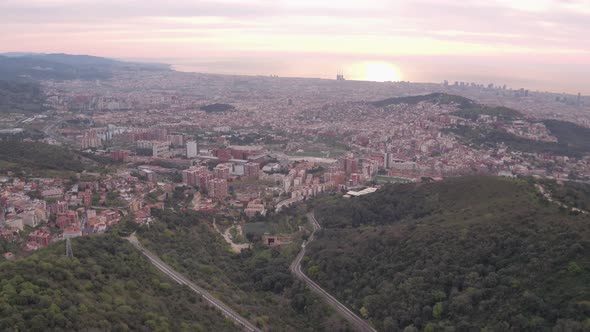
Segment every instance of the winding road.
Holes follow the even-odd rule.
[[[261,330],[255,326],[228,306],[205,290],[198,286],[165,263],[154,254],[141,245],[136,236],[133,234],[127,238],[126,238],[134,247],[141,251],[156,268],[181,285],[185,285],[197,294],[202,296],[205,300],[219,310],[226,317],[241,327],[246,331],[261,332]]]
[[[301,250],[292,263],[290,267],[291,272],[299,279],[306,283],[310,289],[322,298],[342,316],[348,320],[358,331],[367,332],[365,331],[376,332],[376,330],[367,322],[358,316],[308,277],[302,272],[301,263],[305,254],[306,244],[304,241]],[[313,241],[314,235],[316,231],[321,229],[321,225],[317,221],[313,213],[308,213],[307,217],[313,226],[314,230],[306,243]]]

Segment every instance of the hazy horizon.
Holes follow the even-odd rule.
[[[333,78],[339,69],[350,79],[381,81],[396,80],[439,83],[443,80],[503,84],[511,87],[545,91],[590,94],[590,0],[470,1],[445,0],[399,1],[371,0],[360,3],[351,0],[335,1],[256,0],[247,2],[235,0],[149,2],[104,0],[98,3],[87,0],[37,0],[27,1],[5,0],[0,3],[0,25],[5,33],[0,38],[0,52],[28,51],[32,52],[84,54],[123,59],[136,59],[165,62],[180,70],[227,74],[262,75]]]

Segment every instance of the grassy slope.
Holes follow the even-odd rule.
[[[307,272],[323,286],[373,322],[379,330],[393,330],[410,326],[431,331],[454,327],[463,330],[478,330],[486,326],[492,331],[523,330],[543,330],[562,327],[566,330],[589,329],[590,293],[590,217],[566,215],[555,206],[541,201],[531,185],[525,182],[492,178],[461,178],[434,184],[389,186],[383,191],[351,202],[340,199],[322,203],[316,208],[318,219],[327,227],[309,247],[310,258],[306,263]]]

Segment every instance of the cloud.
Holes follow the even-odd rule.
[[[306,54],[310,56],[329,56],[333,58],[360,57],[390,58],[398,56],[429,57],[432,62],[435,56],[474,57],[492,56],[499,61],[523,61],[527,58],[546,59],[554,63],[568,63],[572,57],[590,59],[590,0],[402,0],[398,1],[382,0],[206,0],[202,1],[186,0],[100,0],[0,0],[0,51],[31,51],[88,53],[116,57],[152,58],[231,57],[235,55],[264,57],[270,54]],[[580,64],[589,65],[590,60],[576,60]]]

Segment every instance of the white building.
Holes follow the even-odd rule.
[[[198,154],[198,145],[196,141],[188,141],[186,144],[186,157],[189,158],[196,158]]]

